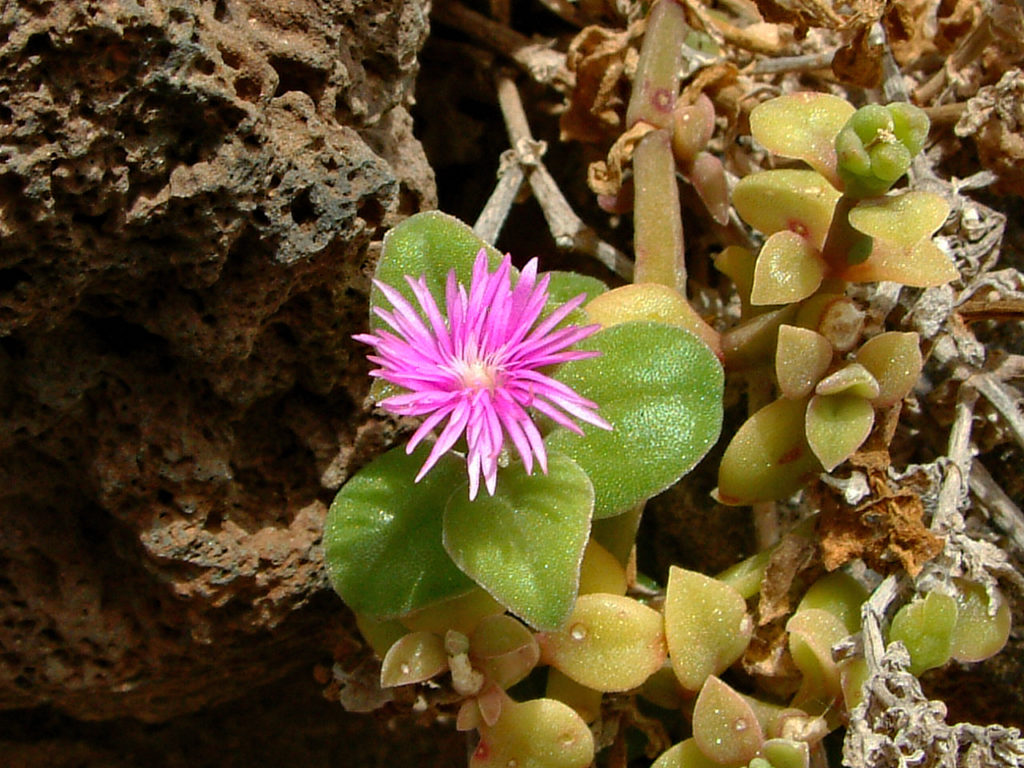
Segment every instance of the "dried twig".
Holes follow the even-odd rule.
[[[497,186],[473,228],[479,237],[492,242],[496,238],[525,177],[528,181],[532,192],[541,207],[550,231],[558,248],[577,251],[592,256],[618,275],[628,280],[632,278],[633,264],[627,256],[603,240],[576,215],[541,160],[547,145],[533,138],[519,92],[512,78],[508,74],[500,73],[497,77],[497,95],[514,153],[506,156]],[[514,163],[519,173],[510,169],[510,163]]]
[[[771,58],[758,60],[751,69],[752,73],[756,75],[785,73],[790,72],[806,72],[830,68],[835,55],[835,50],[823,52],[814,53],[797,56]]]
[[[931,524],[931,530],[942,533],[962,528],[963,522],[959,512],[961,501],[966,491],[966,486],[971,460],[971,421],[979,392],[966,381],[959,388],[955,410],[955,418],[950,433],[947,451],[948,462],[938,496],[938,500]]]
[[[974,460],[971,466],[969,478],[970,488],[989,515],[996,526],[1004,532],[1012,545],[1016,547],[1019,554],[1024,555],[1024,513],[997,483],[980,461]]]
[[[433,6],[432,15],[439,22],[459,30],[508,57],[535,81],[552,86],[561,91],[570,91],[576,80],[566,66],[566,55],[545,45],[536,43],[507,26],[468,8],[455,0],[442,0]]]
[[[971,381],[977,389],[992,405],[1003,419],[1011,434],[1019,446],[1024,450],[1024,416],[1020,413],[1019,405],[1022,400],[1021,394],[1014,388],[990,373],[979,373],[972,377]]]
[[[495,243],[513,204],[518,196],[525,178],[525,173],[516,153],[511,150],[503,154],[499,163],[498,182],[473,227],[474,233],[484,241],[490,243]]]

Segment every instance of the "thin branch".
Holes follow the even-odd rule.
[[[525,173],[514,151],[509,151],[503,154],[499,166],[498,181],[491,195],[473,226],[474,233],[486,242],[495,244],[512,206],[518,196],[525,178]]]
[[[941,533],[962,528],[962,521],[959,514],[960,500],[966,487],[971,460],[971,431],[974,408],[978,397],[978,390],[969,381],[960,385],[956,404],[954,422],[951,428],[947,451],[949,463],[946,467],[945,474],[939,490],[937,503],[931,524],[931,530]]]
[[[882,628],[886,623],[886,614],[890,605],[899,596],[901,585],[896,575],[890,575],[883,580],[861,607],[864,655],[871,673],[877,673],[880,668],[880,662],[886,646]]]
[[[1009,540],[1017,549],[1020,554],[1024,555],[1024,513],[1005,492],[992,477],[985,466],[979,460],[973,460],[969,476],[970,488],[991,518],[994,524],[1004,532]]]
[[[468,8],[455,0],[442,0],[433,5],[432,16],[436,21],[459,30],[476,40],[508,57],[535,81],[551,86],[563,92],[571,90],[575,82],[573,74],[567,69],[565,55],[545,45],[536,43],[507,26]]]
[[[1024,450],[1024,416],[1020,413],[1019,404],[1022,399],[1020,393],[1014,388],[989,373],[980,373],[971,377],[972,384],[991,404],[1002,417],[1018,445]]]
[[[806,72],[830,68],[835,55],[835,50],[788,57],[780,57],[758,60],[752,67],[752,73],[757,75],[766,74],[774,74],[792,72]]]
[[[624,254],[603,240],[576,215],[541,160],[546,145],[533,139],[518,90],[512,78],[504,73],[497,76],[497,95],[513,149],[544,215],[550,231],[558,248],[581,252],[594,257],[608,268],[625,279],[632,280],[633,262]]]

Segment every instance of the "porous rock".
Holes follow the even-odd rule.
[[[0,710],[49,705],[80,719],[132,717],[155,721],[231,699],[325,656],[325,634],[337,630],[344,609],[328,590],[321,561],[320,530],[333,490],[388,437],[364,407],[367,365],[351,334],[364,326],[373,253],[384,229],[411,212],[434,205],[434,182],[406,112],[427,23],[425,0],[25,0],[0,10]]]

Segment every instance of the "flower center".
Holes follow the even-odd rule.
[[[493,389],[499,385],[500,371],[498,367],[481,360],[463,362],[459,375],[463,386],[467,389],[479,390],[484,389]]]

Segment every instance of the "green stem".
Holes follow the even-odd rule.
[[[673,288],[685,297],[686,284],[685,251],[674,155],[671,149],[670,137],[666,130],[656,130],[646,135],[637,146],[633,158],[635,193],[634,233],[635,267],[634,282],[653,282]]]
[[[682,46],[688,32],[683,6],[674,0],[660,0],[650,12],[638,62],[631,98],[627,110],[626,129],[630,128],[638,122],[643,121],[657,128],[668,128],[671,124],[672,113],[678,93],[682,60]]]
[[[849,221],[849,214],[861,200],[844,194],[837,202],[822,251],[822,255],[828,267],[827,276],[842,275],[849,266],[863,261],[871,252],[871,237],[853,228]]]

